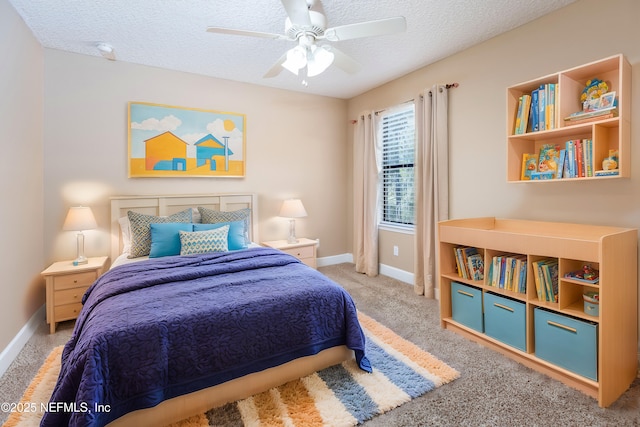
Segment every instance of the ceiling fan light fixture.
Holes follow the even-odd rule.
[[[282,66],[297,76],[300,69],[304,68],[307,63],[307,56],[305,50],[302,46],[298,45],[287,52],[286,59],[283,63]]]
[[[314,47],[307,63],[307,75],[310,77],[316,76],[320,74],[326,70],[333,62],[335,57],[333,53],[322,46],[317,48]]]

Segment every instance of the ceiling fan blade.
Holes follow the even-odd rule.
[[[264,78],[270,78],[275,77],[280,74],[280,73],[283,69],[282,65],[287,59],[287,52],[285,52],[272,67],[263,77]]]
[[[329,45],[323,45],[322,48],[334,54],[333,64],[337,67],[350,74],[354,74],[360,70],[361,66],[359,63],[338,49],[333,46]]]
[[[295,25],[305,27],[311,27],[311,19],[309,13],[309,8],[306,0],[281,0],[283,5],[292,24]]]
[[[257,37],[273,39],[280,39],[289,40],[289,38],[283,35],[279,34],[262,32],[245,30],[240,30],[218,27],[211,27],[211,26],[207,28],[207,32],[226,34]]]
[[[403,16],[396,17],[345,25],[326,29],[322,38],[331,41],[335,41],[346,40],[365,37],[382,35],[402,32],[406,30],[406,20]]]

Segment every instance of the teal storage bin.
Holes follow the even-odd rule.
[[[526,316],[525,303],[490,293],[484,294],[484,321],[485,333],[489,336],[520,350],[526,351]]]
[[[452,316],[453,320],[462,324],[479,332],[484,332],[482,293],[481,289],[473,287],[456,282],[451,282]]]
[[[572,318],[542,309],[537,307],[534,311],[535,343],[535,352],[536,356],[561,367],[595,381],[598,381],[597,362],[598,331],[597,324]]]

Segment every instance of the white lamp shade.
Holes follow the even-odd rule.
[[[81,206],[79,207],[71,207],[67,215],[63,226],[63,230],[68,231],[79,231],[95,229],[98,227],[94,216],[90,208]]]
[[[279,216],[287,218],[297,218],[306,217],[307,213],[300,199],[288,199],[283,202],[280,212]]]

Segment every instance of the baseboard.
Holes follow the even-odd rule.
[[[400,269],[382,264],[379,264],[379,270],[380,274],[390,277],[408,284],[413,285],[414,283],[414,274]],[[353,255],[349,253],[339,255],[319,258],[317,260],[317,266],[320,267],[344,263],[353,263]]]
[[[39,326],[45,319],[45,305],[42,305],[34,314],[7,346],[0,354],[0,377],[4,374],[25,345],[33,335]]]
[[[352,254],[348,253],[334,256],[322,257],[317,259],[317,266],[320,267],[344,263],[353,263],[353,258]]]
[[[384,275],[403,282],[413,286],[414,282],[414,274],[397,268],[382,264],[379,264],[379,270],[380,274]]]

